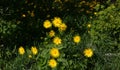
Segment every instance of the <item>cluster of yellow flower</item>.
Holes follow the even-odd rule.
[[[52,27],[52,25],[57,28],[58,28],[59,31],[65,31],[67,27],[67,25],[66,24],[62,22],[61,18],[57,17],[55,17],[52,21],[52,22],[48,20],[45,20],[43,24],[44,28],[46,28],[47,29]],[[58,58],[60,55],[59,50],[57,48],[53,48],[50,50],[50,54],[52,58],[49,60],[48,64],[51,68],[55,68],[57,66],[57,62],[55,58]],[[61,40],[62,41],[59,37],[56,36],[55,38],[54,35],[55,37],[55,33],[54,30],[50,30],[49,35],[51,37],[54,37],[54,38],[53,39],[53,43],[57,45],[61,44]]]
[[[67,25],[66,24],[62,22],[62,19],[58,17],[53,17],[55,18],[51,20],[53,21],[47,20],[46,19],[43,23],[43,27],[47,29],[52,27],[52,24],[56,29],[57,27],[59,31],[65,31],[67,27]],[[50,37],[54,37],[53,39],[53,43],[57,45],[61,44],[61,40],[62,41],[57,35],[55,38],[54,35],[55,37],[55,31],[54,30],[50,30],[49,35]]]
[[[53,58],[58,58],[60,55],[60,53],[58,49],[57,48],[53,48],[50,50],[50,54],[52,58],[53,59],[50,59],[48,63],[51,68],[55,68],[57,65],[57,61]]]
[[[50,50],[50,54],[53,58],[51,59],[50,59],[48,63],[51,68],[55,68],[57,66],[57,62],[54,58],[57,58],[60,56],[59,50],[57,48],[53,48]],[[89,58],[93,56],[93,50],[90,48],[88,48],[83,51],[84,55],[85,56]]]
[[[57,45],[61,44],[61,40],[62,41],[59,37],[54,37],[53,39],[53,43]],[[79,43],[81,41],[81,37],[79,35],[75,35],[73,38],[73,40],[75,43]]]
[[[31,49],[32,54],[35,55],[38,53],[38,49],[34,46],[32,46]],[[20,46],[18,50],[19,54],[22,55],[25,53],[25,48],[24,50],[23,46]],[[31,57],[31,55],[28,56]]]
[[[93,50],[90,48],[86,49],[85,49],[83,53],[84,53],[84,56],[88,57],[92,57],[93,53]],[[82,40],[81,39],[79,35],[77,35],[73,37],[73,41],[76,43],[78,43]]]
[[[50,20],[45,20],[43,24],[44,28],[46,28],[47,29],[52,27],[53,24],[54,27],[58,27],[58,30],[61,31],[65,31],[67,27],[67,25],[66,24],[62,22],[61,18],[57,17],[54,17],[53,21],[52,19],[52,23]]]
[[[58,27],[58,30],[61,31],[65,31],[67,27],[67,25],[66,24],[62,22],[61,18],[57,17],[54,17],[54,20],[53,18],[52,23],[50,23],[52,22],[48,20],[45,20],[43,24],[44,28],[46,28],[47,29],[52,27],[52,25],[53,24],[54,27]],[[55,36],[55,31],[53,30],[52,29],[49,33],[49,35],[50,37],[54,37],[54,38],[53,39],[53,43],[57,45],[61,44],[61,40],[62,41],[59,37],[55,37],[53,36]],[[77,35],[73,37],[73,41],[76,43],[79,43],[81,41],[81,37],[78,35]]]
[[[55,27],[56,27],[61,31],[67,30],[66,29],[67,27],[65,23],[62,23],[62,22],[61,18],[57,17],[55,17],[52,21],[52,24],[51,22],[51,21],[47,20],[45,20],[43,24],[44,28],[46,28],[47,29],[52,27],[52,25]],[[59,48],[53,48],[51,49],[50,50],[50,55],[52,58],[48,61],[48,65],[52,68],[55,68],[57,65],[56,57],[57,59],[60,55],[60,53],[58,49]],[[55,34],[54,30],[50,30],[49,35],[51,37],[55,37],[53,39],[53,43],[57,45],[60,45],[62,42],[61,38],[57,36],[55,36]],[[92,57],[93,53],[93,50],[90,48],[88,48],[83,51],[84,56],[89,57],[87,58]],[[73,38],[73,42],[77,44],[81,41],[81,39],[80,35],[75,35]],[[32,46],[31,49],[32,54],[35,55],[39,52],[38,51],[36,47],[34,46]],[[25,53],[25,49],[21,46],[20,47],[18,50],[19,54],[23,55]],[[86,26],[90,28],[91,26],[91,24],[89,24]],[[30,55],[27,57],[31,58],[33,56]]]

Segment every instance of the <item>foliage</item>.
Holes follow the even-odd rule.
[[[16,26],[14,21],[6,21],[2,19],[0,19],[0,31],[1,37],[5,35],[10,34],[15,31]]]
[[[3,12],[1,13],[0,28],[1,39],[3,42],[0,46],[0,69],[3,70],[112,70],[118,70],[120,69],[119,62],[120,56],[119,58],[120,43],[119,45],[120,39],[120,25],[119,27],[120,21],[119,22],[120,16],[120,12],[119,14],[120,8],[119,9],[120,1],[118,1],[114,4],[107,3],[102,5],[102,4],[96,1],[86,0],[45,0],[47,1],[41,0],[34,0],[36,1],[28,0],[23,0],[19,2],[19,1],[15,0],[11,0],[8,4],[8,6],[6,6],[6,4],[5,0],[2,6],[2,3],[0,7]],[[6,15],[6,13],[8,14],[10,15]],[[10,4],[13,3],[12,5]]]
[[[91,23],[91,27],[90,32],[92,44],[93,45],[96,52],[96,56],[97,55],[101,56],[101,59],[104,59],[102,60],[106,62],[104,62],[105,70],[108,69],[112,69],[113,67],[113,70],[116,65],[114,62],[118,59],[119,59],[119,54],[120,46],[119,41],[120,43],[120,19],[119,21],[120,17],[120,1],[118,1],[114,4],[110,4],[106,9],[103,5],[99,5],[99,6],[95,8],[101,7],[102,10],[97,12],[96,13],[95,19],[92,20],[88,23]],[[118,66],[117,65],[116,69],[119,69],[119,66]],[[118,64],[119,65],[119,62]],[[111,66],[112,65],[114,66]]]
[[[92,20],[91,21],[92,25],[91,32],[90,31],[92,39],[94,44],[98,46],[102,46],[101,47],[100,49],[105,52],[110,52],[116,50],[117,53],[119,50],[119,44],[120,38],[119,40],[120,36],[120,30],[119,32],[120,26],[119,27],[120,22],[119,20],[120,16],[119,18],[120,15],[119,10],[120,12],[119,2],[118,0],[118,3],[114,5],[115,4],[112,4],[108,7],[107,8],[102,10],[98,12],[97,11],[96,18]]]

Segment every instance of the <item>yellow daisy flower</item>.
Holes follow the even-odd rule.
[[[62,23],[59,28],[60,31],[65,31],[67,27],[68,26],[64,23]]]
[[[51,37],[55,36],[55,33],[52,29],[49,33],[50,38]]]
[[[23,55],[25,52],[24,48],[21,46],[20,46],[18,50],[19,54]]]
[[[85,49],[83,53],[84,53],[84,56],[88,57],[92,57],[93,53],[93,50],[89,48],[87,49]]]
[[[35,56],[38,52],[38,51],[36,47],[34,46],[32,46],[31,49],[32,52]]]
[[[56,48],[52,48],[50,51],[50,55],[55,58],[59,57],[60,55],[59,50]]]
[[[62,22],[61,18],[57,17],[55,17],[52,22],[54,26],[55,27],[59,27],[60,26]]]
[[[53,43],[57,45],[61,44],[61,40],[62,41],[59,37],[55,37],[54,39],[53,37]]]
[[[51,68],[55,68],[57,65],[57,63],[55,59],[50,59],[48,63],[48,64]]]
[[[73,41],[76,43],[79,43],[81,39],[81,37],[77,35],[73,37]]]
[[[49,20],[45,20],[43,24],[43,25],[46,29],[51,27],[52,25],[50,21]]]

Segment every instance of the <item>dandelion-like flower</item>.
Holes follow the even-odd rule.
[[[50,51],[50,55],[55,58],[59,57],[60,55],[59,50],[56,48],[52,48]]]
[[[60,31],[65,31],[67,27],[68,26],[64,23],[62,23],[59,28]]]
[[[19,54],[23,55],[25,52],[24,48],[21,46],[20,46],[18,50]]]
[[[55,27],[59,27],[60,26],[62,22],[61,18],[57,17],[55,17],[52,22],[54,26]]]
[[[93,53],[93,50],[89,48],[87,49],[85,49],[83,53],[84,53],[84,56],[88,57],[92,57]]]
[[[59,37],[55,37],[54,39],[53,37],[53,43],[57,45],[61,44],[61,40],[62,41]]]
[[[51,68],[55,68],[57,65],[57,63],[55,59],[50,59],[48,63],[48,64]]]
[[[52,29],[49,33],[50,38],[51,37],[54,37],[55,35],[55,33]]]
[[[43,26],[47,29],[51,27],[52,25],[50,21],[49,20],[45,20],[43,24]]]
[[[79,35],[77,35],[73,37],[73,41],[76,43],[79,43],[81,39]]]
[[[31,50],[34,56],[35,55],[39,52],[38,51],[37,48],[34,46],[33,47],[32,45]]]

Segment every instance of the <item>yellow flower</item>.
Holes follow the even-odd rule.
[[[18,50],[19,54],[23,55],[25,52],[24,48],[21,46],[20,47]]]
[[[45,20],[43,25],[46,29],[51,27],[52,25],[50,21],[49,20]]]
[[[55,27],[59,27],[60,26],[62,22],[61,18],[57,17],[55,17],[52,22],[54,26]]]
[[[27,56],[30,58],[32,58],[32,55]]]
[[[87,27],[90,28],[91,26],[91,24],[88,24]]]
[[[79,43],[81,39],[80,36],[77,35],[73,37],[73,41],[76,43]]]
[[[52,29],[49,33],[50,38],[51,37],[55,36],[55,33]]]
[[[22,14],[22,17],[26,17],[26,15],[24,14]]]
[[[94,15],[97,15],[97,12],[94,12]]]
[[[35,56],[38,52],[38,51],[36,47],[34,46],[32,46],[31,49],[32,52]]]
[[[62,41],[59,37],[55,37],[53,40],[53,43],[57,45],[61,44],[61,40]]]
[[[48,63],[48,64],[51,68],[55,68],[57,65],[57,63],[55,59],[50,59]]]
[[[59,57],[60,55],[59,50],[56,48],[52,48],[50,51],[50,55],[55,58]]]
[[[67,25],[63,23],[62,23],[59,28],[60,31],[65,31],[67,27]]]
[[[84,56],[88,57],[92,57],[93,53],[93,50],[89,48],[87,49],[85,49],[84,52]]]

